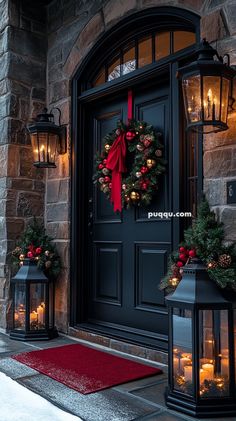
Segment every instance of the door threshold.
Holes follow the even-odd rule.
[[[162,349],[158,349],[156,341],[155,346],[150,342],[155,342],[150,338],[149,343],[140,343],[141,338],[134,337],[131,333],[125,337],[123,334],[121,338],[121,332],[118,333],[113,331],[112,333],[106,331],[101,331],[101,327],[87,323],[84,323],[73,327],[69,327],[68,335],[83,340],[89,343],[99,344],[112,350],[121,352],[130,355],[163,364],[168,364],[168,356],[167,351]]]

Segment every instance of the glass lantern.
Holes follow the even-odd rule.
[[[208,42],[204,39],[201,43],[198,52],[198,56],[197,60],[184,67],[180,68],[177,75],[182,79],[182,85],[185,111],[187,122],[187,127],[204,134],[226,130],[228,129],[227,120],[229,99],[231,92],[231,86],[232,80],[236,73],[234,69],[229,66],[229,56],[226,54],[228,61],[226,65],[223,61],[223,58],[218,55],[217,51],[210,46]],[[217,60],[213,59],[216,55]]]
[[[25,259],[21,267],[15,276],[11,279],[13,303],[13,328],[10,333],[10,338],[21,340],[32,340],[49,339],[58,336],[56,328],[54,326],[54,290],[53,283],[44,275],[43,271],[39,269],[36,262],[29,259]]]
[[[214,282],[210,280],[204,265],[196,259],[184,268],[183,277],[173,294],[166,298],[169,315],[169,383],[166,395],[166,403],[169,408],[183,412],[189,415],[199,417],[229,416],[236,415],[235,364],[236,346],[234,314],[236,315],[233,303],[224,296]]]
[[[55,160],[57,151],[60,155],[66,153],[66,127],[59,124],[59,126],[54,123],[54,115],[51,113],[47,113],[46,107],[41,114],[38,114],[35,123],[28,126],[28,130],[30,134],[31,142],[33,151],[34,165],[39,168],[56,168]],[[59,113],[61,111],[58,109]],[[59,119],[60,122],[60,116]]]

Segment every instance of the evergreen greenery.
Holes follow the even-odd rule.
[[[184,233],[184,240],[180,245],[180,251],[172,253],[169,259],[168,272],[164,279],[161,280],[160,288],[170,292],[175,289],[182,276],[182,267],[177,266],[182,262],[182,266],[189,262],[190,259],[182,259],[184,252],[187,257],[192,253],[202,260],[206,265],[210,278],[218,284],[222,288],[229,288],[236,291],[236,253],[235,244],[226,245],[224,242],[224,231],[223,224],[217,221],[215,213],[211,211],[207,200],[203,199],[198,208],[198,214],[192,225]],[[176,280],[173,282],[173,277]]]
[[[47,235],[44,227],[42,224],[38,223],[36,219],[34,219],[33,223],[27,227],[12,253],[12,265],[17,271],[25,258],[30,258],[36,261],[39,267],[44,271],[46,276],[50,279],[55,279],[58,275],[61,269],[61,265],[60,258],[56,250],[55,246],[52,242],[52,238]]]
[[[103,140],[102,154],[97,154],[96,161],[96,171],[94,175],[94,179],[99,185],[101,190],[109,199],[111,191],[112,172],[106,168],[106,159],[110,150],[106,147],[111,147],[117,136],[123,131],[126,133],[127,145],[127,164],[128,170],[126,174],[123,174],[122,181],[122,206],[127,207],[134,205],[140,205],[145,206],[150,205],[153,195],[157,193],[159,186],[159,177],[166,169],[165,167],[166,163],[162,156],[163,155],[162,134],[158,132],[150,125],[143,121],[130,120],[127,126],[121,121],[118,121],[116,129],[106,135]],[[153,166],[148,168],[147,160],[152,160]],[[127,136],[131,133],[134,136],[129,140]],[[132,192],[136,192],[136,197],[135,201],[131,198],[135,196]]]

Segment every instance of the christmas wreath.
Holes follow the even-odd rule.
[[[132,205],[145,206],[150,204],[153,196],[157,193],[160,184],[159,177],[166,170],[165,166],[166,162],[163,158],[162,134],[154,130],[153,126],[143,121],[130,120],[127,126],[122,121],[118,121],[117,128],[103,138],[103,144],[102,153],[97,155],[96,160],[96,172],[93,179],[98,183],[102,192],[114,203],[114,211],[119,210],[124,207],[128,207]]]
[[[16,248],[12,252],[12,264],[16,271],[23,263],[24,259],[27,258],[33,260],[37,263],[38,267],[44,271],[46,276],[50,279],[55,279],[59,275],[61,268],[61,263],[60,258],[56,250],[55,246],[52,242],[52,238],[47,235],[43,226],[35,220],[32,224],[27,227],[21,238],[18,242]]]
[[[210,278],[221,288],[236,291],[236,251],[235,242],[227,246],[224,242],[224,232],[223,223],[217,221],[215,214],[210,208],[206,198],[199,204],[197,218],[193,221],[193,225],[184,231],[184,240],[179,246],[179,250],[170,255],[167,275],[161,280],[160,289],[164,290],[168,293],[173,291],[178,285],[182,278],[183,271],[183,267],[189,263],[191,259],[197,257],[205,264]]]

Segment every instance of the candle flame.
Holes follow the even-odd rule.
[[[211,101],[212,99],[212,91],[213,90],[209,89],[207,95],[209,100]]]

